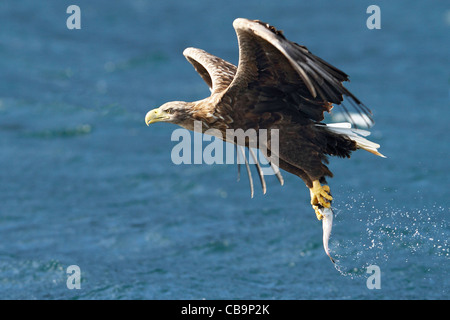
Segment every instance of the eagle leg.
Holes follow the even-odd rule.
[[[312,188],[310,188],[311,202],[312,207],[315,211],[318,220],[322,220],[323,219],[323,215],[321,214],[319,209],[324,207],[326,208],[330,208],[331,206],[331,200],[333,199],[331,195],[330,194],[330,187],[326,185],[321,185],[319,181],[320,180],[315,180],[314,179]]]

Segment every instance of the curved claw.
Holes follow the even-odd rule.
[[[333,198],[330,194],[330,187],[326,185],[321,186],[318,180],[313,181],[313,186],[310,190],[311,198],[311,204],[319,221],[323,219],[323,215],[320,209],[323,208],[331,208],[331,202]]]
[[[323,214],[322,214],[320,209],[319,206],[315,205],[312,205],[313,209],[315,210],[316,216],[319,221],[323,219],[324,218]]]

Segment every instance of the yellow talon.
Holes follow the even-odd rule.
[[[333,199],[331,195],[330,194],[330,187],[326,185],[322,186],[321,186],[319,181],[315,180],[314,182],[313,180],[313,186],[310,190],[311,198],[311,204],[313,208],[315,211],[316,215],[319,220],[323,219],[323,215],[321,214],[319,210],[319,206],[325,207],[326,208],[330,208],[331,206],[331,200]]]
[[[318,206],[314,205],[312,206],[315,211],[316,215],[316,216],[319,221],[323,219],[324,217],[321,213]]]

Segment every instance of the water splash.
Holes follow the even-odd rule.
[[[393,208],[391,204],[378,205],[372,196],[369,200],[365,195],[357,199],[352,199],[342,207],[338,205],[334,210],[336,214],[334,234],[331,241],[331,247],[336,259],[335,269],[342,275],[353,278],[365,277],[368,265],[395,265],[408,263],[412,260],[420,259],[421,263],[431,268],[440,268],[443,273],[449,273],[445,266],[450,256],[450,250],[448,240],[450,232],[446,218],[449,212],[449,208],[433,205],[428,208]]]

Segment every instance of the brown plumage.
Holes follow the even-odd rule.
[[[334,104],[339,105],[352,122],[351,115],[343,103],[344,98],[366,119],[368,126],[372,124],[371,112],[351,93],[341,83],[349,79],[345,73],[314,55],[305,47],[297,44],[286,39],[282,32],[267,24],[256,20],[236,19],[233,23],[239,41],[239,67],[199,49],[189,48],[182,52],[211,89],[211,96],[197,102],[170,102],[149,112],[146,117],[146,124],[158,121],[166,121],[175,123],[193,131],[193,122],[197,120],[202,122],[203,131],[212,128],[219,129],[223,134],[222,139],[226,140],[225,129],[262,129],[279,129],[279,153],[277,154],[279,167],[300,177],[310,190],[312,204],[318,218],[322,218],[319,209],[330,206],[332,198],[328,186],[322,186],[327,176],[333,175],[326,165],[328,156],[350,157],[351,152],[361,148],[381,156],[376,149],[380,146],[363,138],[368,132],[350,128],[346,124],[328,125],[321,123],[324,119],[324,112],[330,112]],[[267,144],[268,152],[266,156],[271,155],[271,140]]]

